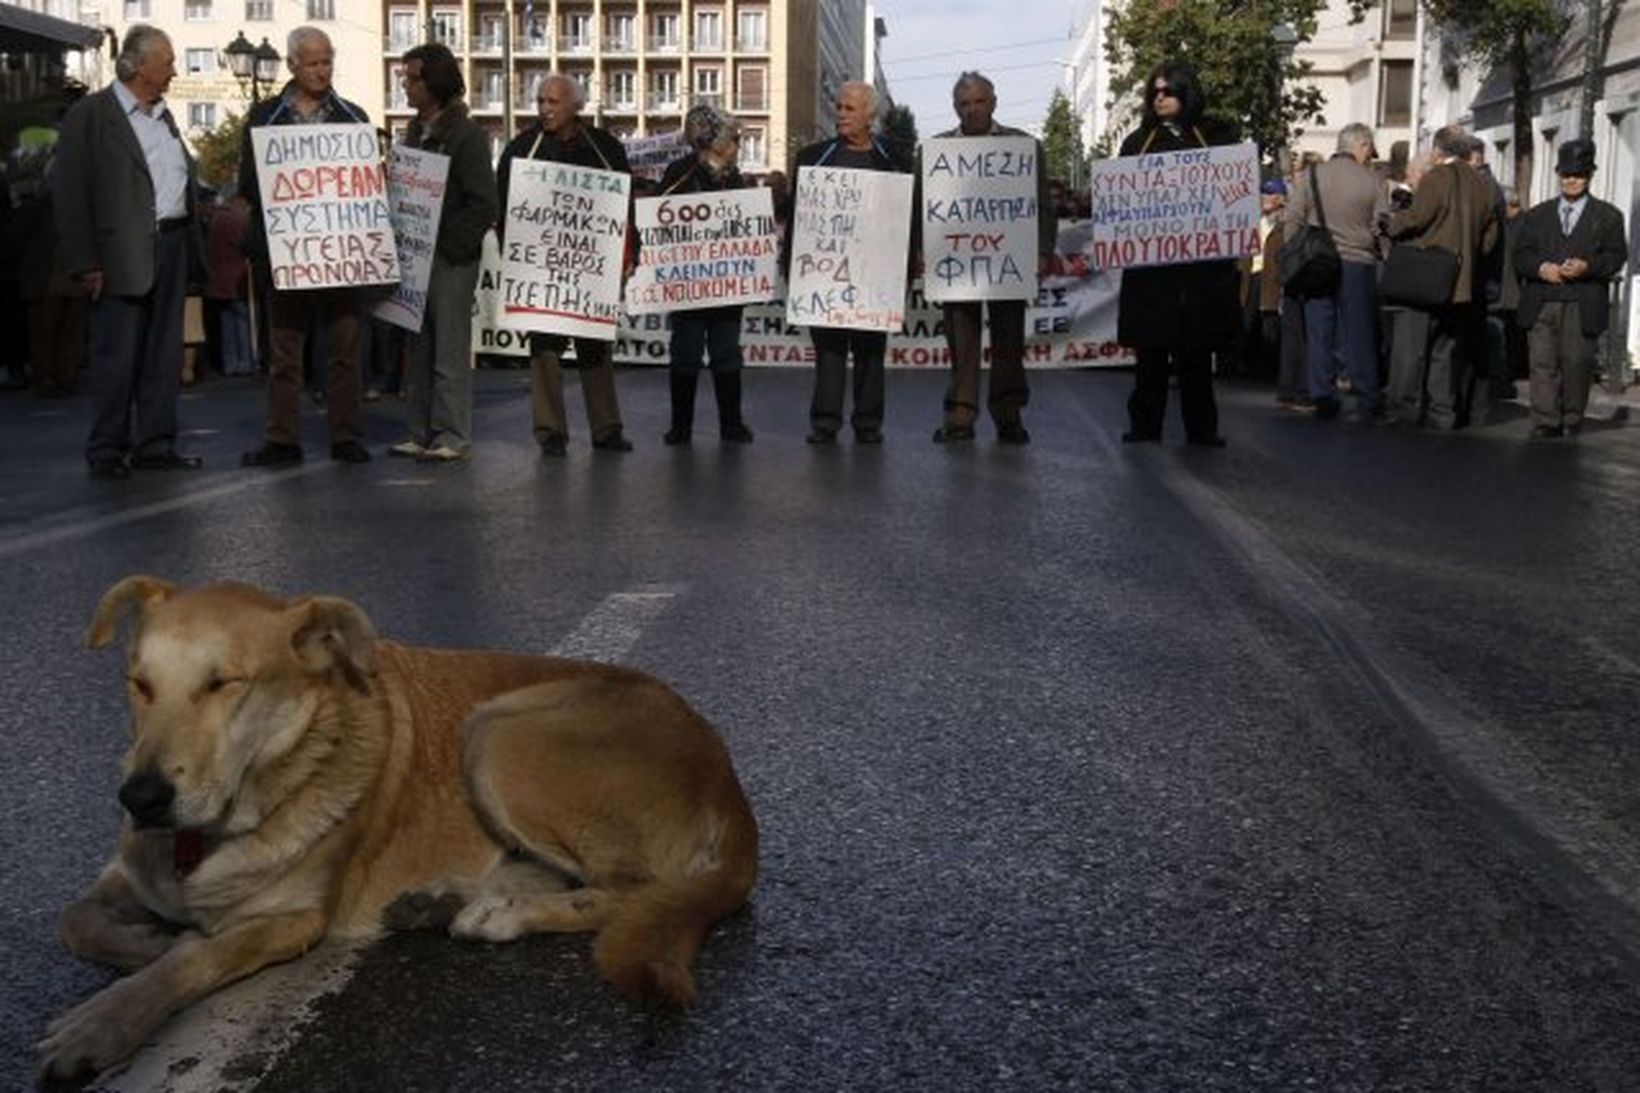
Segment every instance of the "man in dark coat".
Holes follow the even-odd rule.
[[[1560,180],[1561,196],[1540,203],[1524,215],[1514,249],[1514,267],[1522,282],[1516,321],[1528,332],[1529,384],[1533,437],[1546,438],[1578,433],[1594,375],[1598,339],[1608,326],[1608,281],[1622,269],[1626,259],[1626,235],[1623,215],[1615,206],[1592,197],[1588,191],[1595,168],[1595,145],[1590,139],[1578,138],[1560,144],[1556,171]]]
[[[588,124],[579,116],[585,105],[585,89],[570,76],[553,73],[543,79],[537,91],[538,120],[513,139],[503,151],[497,170],[502,225],[504,229],[512,163],[519,159],[537,159],[630,174],[630,166],[620,141],[603,129]],[[562,335],[536,333],[530,334],[533,431],[544,457],[563,457],[567,451],[567,420],[563,396],[562,355],[572,339]],[[574,338],[575,358],[579,367],[592,447],[602,450],[624,452],[633,448],[625,437],[617,399],[612,362],[613,343],[596,339]]]
[[[77,102],[64,118],[57,147],[54,181],[56,219],[68,273],[78,279],[90,298],[89,376],[93,421],[86,448],[89,471],[96,478],[127,478],[131,468],[175,470],[199,468],[199,458],[180,454],[175,447],[183,351],[183,313],[189,264],[199,258],[201,238],[194,210],[195,164],[162,97],[175,74],[174,51],[167,35],[154,27],[136,24],[127,32],[116,62],[116,83]]]
[[[1161,440],[1170,372],[1177,371],[1187,443],[1200,446],[1223,447],[1212,383],[1213,353],[1236,345],[1239,319],[1237,261],[1225,259],[1123,270],[1119,300],[1118,341],[1136,351],[1135,386],[1128,402],[1130,425],[1123,442],[1155,442]],[[1124,139],[1119,155],[1132,156],[1237,143],[1237,134],[1232,126],[1203,117],[1205,102],[1190,66],[1170,61],[1157,67],[1147,85],[1147,102],[1140,128]]]

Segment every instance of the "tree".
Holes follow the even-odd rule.
[[[238,176],[238,163],[245,117],[231,112],[215,129],[202,132],[192,138],[201,182],[218,190],[236,183]]]
[[[1529,187],[1533,172],[1534,135],[1532,129],[1533,51],[1543,38],[1557,36],[1564,30],[1566,19],[1557,12],[1555,0],[1424,0],[1425,10],[1436,27],[1461,40],[1460,46],[1491,68],[1507,64],[1511,78],[1516,188],[1523,206],[1530,204]]]
[[[1043,125],[1041,138],[1044,152],[1045,164],[1049,177],[1065,182],[1073,190],[1079,189],[1087,175],[1087,157],[1080,131],[1069,100],[1062,90],[1055,88]]]
[[[918,132],[914,112],[906,104],[895,104],[885,113],[882,124],[882,130],[885,141],[892,147],[897,148],[908,156],[916,148],[918,141]]]
[[[1310,122],[1323,121],[1321,90],[1304,82],[1313,65],[1295,58],[1271,33],[1273,25],[1286,24],[1295,30],[1301,43],[1315,34],[1317,14],[1325,7],[1324,0],[1167,0],[1155,4],[1130,3],[1110,11],[1105,50],[1112,74],[1111,91],[1114,97],[1140,93],[1153,67],[1165,60],[1188,61],[1196,70],[1212,115],[1242,124],[1244,136],[1258,144],[1266,160],[1273,160]],[[1109,147],[1114,134],[1104,134],[1100,146]]]

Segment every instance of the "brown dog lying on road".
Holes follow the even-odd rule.
[[[319,596],[284,602],[244,585],[223,583],[186,591],[154,578],[134,575],[105,593],[89,631],[91,647],[107,646],[126,616],[133,616],[127,669],[133,736],[119,796],[128,813],[118,853],[87,894],[64,914],[63,937],[77,955],[130,973],[56,1021],[41,1046],[47,1080],[80,1077],[125,1059],[173,1013],[217,988],[304,952],[328,936],[368,937],[389,926],[430,924],[442,914],[457,937],[499,941],[538,931],[597,931],[594,957],[604,976],[633,998],[681,1007],[695,995],[690,963],[708,929],[746,900],[757,874],[758,830],[723,743],[709,724],[663,683],[628,669],[555,658],[417,649],[378,639],[364,611],[344,600]]]

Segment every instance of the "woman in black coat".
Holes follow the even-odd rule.
[[[1130,430],[1122,435],[1123,442],[1153,442],[1161,439],[1170,372],[1178,372],[1181,409],[1188,444],[1222,448],[1212,381],[1212,353],[1232,351],[1238,340],[1238,274],[1234,259],[1126,269],[1123,273],[1119,302],[1118,341],[1136,353],[1135,387],[1128,403]],[[1204,118],[1205,100],[1192,69],[1181,62],[1158,64],[1147,83],[1146,104],[1140,128],[1124,139],[1119,155],[1133,156],[1236,143],[1239,136],[1231,125]]]

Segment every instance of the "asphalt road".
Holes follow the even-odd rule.
[[[701,1002],[683,1019],[657,1019],[622,1005],[596,977],[581,936],[483,946],[409,933],[358,951],[326,947],[191,1010],[103,1089],[174,1091],[882,1089],[1628,1091],[1640,1088],[1640,764],[1632,724],[1640,683],[1640,429],[1597,425],[1575,442],[1526,444],[1523,416],[1453,436],[1346,426],[1279,412],[1262,386],[1222,387],[1226,451],[1184,449],[1174,414],[1164,446],[1120,446],[1127,374],[1057,371],[1035,375],[1028,448],[933,445],[943,377],[893,373],[885,446],[806,447],[807,372],[756,372],[746,380],[754,445],[720,448],[705,397],[692,449],[664,448],[665,375],[645,370],[618,379],[635,453],[590,452],[574,389],[569,460],[535,458],[522,372],[480,374],[475,459],[460,466],[310,464],[277,474],[240,471],[236,454],[259,440],[260,390],[242,380],[190,392],[183,417],[206,471],[93,483],[80,462],[85,403],[0,397],[0,857],[0,1088],[27,1088],[45,1023],[109,979],[60,948],[55,919],[114,847],[123,717],[119,655],[83,649],[82,632],[102,589],[132,571],[348,596],[396,639],[615,658],[667,678],[724,732],[763,829],[763,875],[751,905],[713,934],[697,963]],[[370,407],[373,448],[399,438],[396,402]],[[307,449],[323,455],[322,425],[311,419]]]

